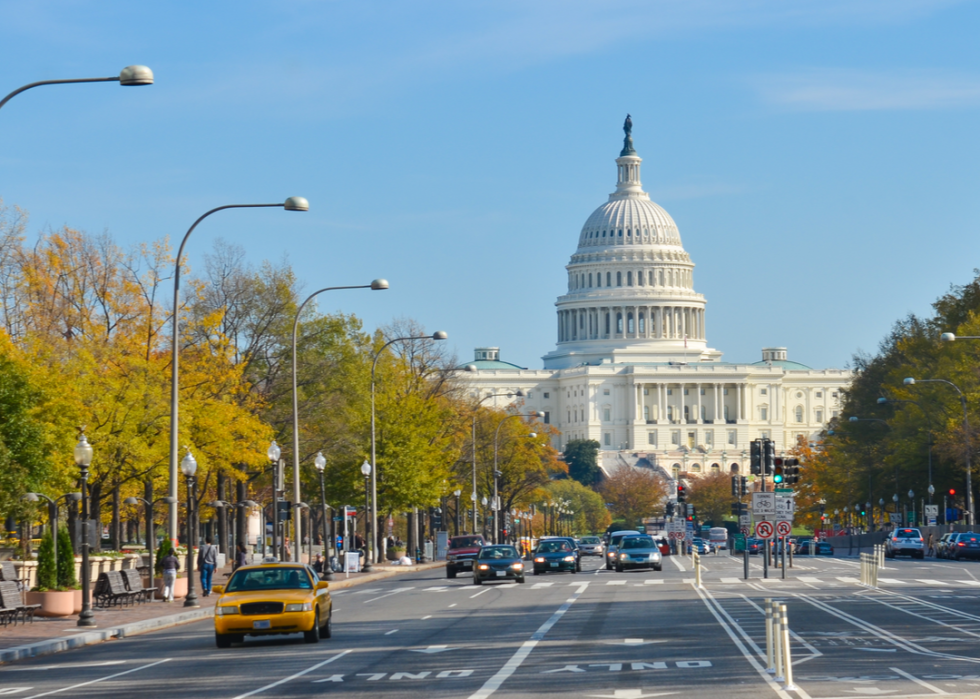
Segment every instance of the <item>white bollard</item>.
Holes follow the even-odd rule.
[[[773,631],[773,618],[772,601],[769,597],[764,600],[766,643],[766,659],[767,665],[766,672],[770,674],[774,674]]]
[[[701,580],[701,572],[700,555],[695,552],[694,555],[694,564],[696,585],[697,589],[702,587]]]
[[[782,651],[781,655],[784,668],[784,689],[791,690],[797,689],[793,682],[791,650],[790,645],[790,635],[788,622],[787,609],[786,604],[779,604],[779,612],[781,632],[781,647]]]
[[[782,632],[781,617],[779,612],[780,604],[777,602],[773,602],[772,614],[773,616],[773,637],[774,665],[775,669],[774,680],[778,682],[783,682],[785,674],[782,640]]]

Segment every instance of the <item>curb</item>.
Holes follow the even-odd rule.
[[[112,640],[125,638],[190,623],[211,617],[213,613],[213,606],[170,615],[153,618],[81,633],[67,637],[61,637],[0,650],[0,665],[20,660],[54,654]],[[330,581],[330,589],[343,589],[392,577],[405,573],[424,571],[446,566],[444,561],[426,564],[407,566],[399,569],[367,574],[359,578]]]

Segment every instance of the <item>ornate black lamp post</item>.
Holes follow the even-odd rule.
[[[333,572],[329,565],[329,553],[331,544],[329,535],[328,514],[329,509],[326,503],[325,496],[324,471],[326,464],[326,460],[322,452],[318,452],[314,460],[314,464],[319,474],[323,523],[323,568],[321,574],[321,578],[328,580],[332,579]]]
[[[91,606],[91,590],[89,554],[89,509],[87,483],[89,467],[93,457],[93,450],[83,433],[74,449],[74,459],[80,470],[82,494],[82,533],[81,537],[82,559],[82,608],[77,625],[83,627],[92,627],[96,626]]]
[[[372,514],[370,497],[371,493],[371,483],[370,478],[372,471],[371,463],[365,460],[361,466],[361,472],[365,479],[365,553],[363,571],[368,572],[372,570],[371,564],[372,552],[374,548],[373,543],[370,538],[374,533],[374,525],[369,526],[369,521]]]
[[[196,542],[196,531],[194,513],[195,475],[197,468],[197,463],[190,451],[189,447],[185,447],[187,452],[180,463],[181,472],[186,477],[187,491],[187,529],[188,533],[187,552],[188,591],[183,607],[199,607],[198,599],[194,589],[194,546]]]

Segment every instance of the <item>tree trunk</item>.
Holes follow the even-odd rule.
[[[415,552],[417,546],[416,535],[416,527],[414,510],[406,513],[407,529],[407,542],[406,540],[407,555],[414,560]]]
[[[246,530],[246,513],[244,507],[236,507],[235,524],[235,536],[236,544],[241,543],[247,547]],[[239,503],[246,499],[246,485],[240,480],[236,482],[236,502]]]
[[[113,549],[117,551],[121,550],[123,541],[122,534],[122,528],[120,516],[120,494],[119,487],[117,486],[112,489],[112,512],[111,535]]]
[[[225,513],[223,508],[218,508],[217,512],[219,513],[217,530],[217,534],[219,551],[227,556],[229,552],[228,548],[226,518]],[[226,477],[219,473],[217,477],[217,499],[223,501],[227,501],[226,494]]]
[[[89,492],[90,510],[90,519],[97,522],[95,542],[89,542],[91,551],[101,552],[101,505],[102,485],[99,483],[95,483],[90,486]]]

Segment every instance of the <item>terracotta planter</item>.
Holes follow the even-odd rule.
[[[82,591],[81,589],[71,591],[74,593],[74,613],[80,613],[82,609],[83,602]]]
[[[186,577],[178,577],[175,582],[174,591],[174,599],[183,598],[187,596],[187,584],[188,582]],[[158,585],[155,595],[155,599],[163,599],[163,594],[164,586],[162,577],[157,577]]]
[[[70,590],[66,591],[26,592],[26,605],[40,604],[41,608],[35,614],[46,617],[66,617],[75,614],[75,591]],[[79,602],[79,611],[82,606]]]

